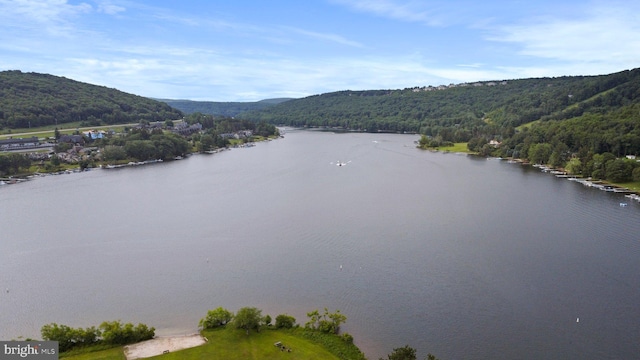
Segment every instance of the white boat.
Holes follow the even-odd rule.
[[[625,195],[625,197],[630,199],[632,200],[639,201],[640,203],[640,195],[632,193],[633,194],[629,194]]]

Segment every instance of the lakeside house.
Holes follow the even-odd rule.
[[[184,136],[188,136],[198,132],[202,131],[202,125],[199,123],[195,123],[197,124],[190,125],[186,122],[180,122],[175,125],[171,131],[174,133]]]
[[[253,132],[250,130],[242,130],[236,132],[219,134],[219,136],[225,139],[238,139],[249,138],[253,136]]]
[[[106,132],[104,131],[91,130],[89,131],[83,132],[83,135],[89,139],[93,140],[100,139],[104,138],[106,136]]]
[[[61,135],[59,139],[58,138],[58,143],[67,143],[79,145],[84,145],[85,141],[84,137],[81,135],[68,135],[64,134],[66,135]]]

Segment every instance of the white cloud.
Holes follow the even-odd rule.
[[[549,59],[558,61],[578,63],[591,63],[604,65],[609,69],[621,69],[635,67],[640,63],[640,11],[628,5],[617,7],[611,4],[604,6],[597,6],[584,10],[584,15],[569,19],[549,17],[515,25],[503,26],[498,28],[498,34],[490,36],[488,40],[515,44],[520,47],[519,54],[526,56]]]
[[[48,23],[61,21],[65,21],[67,17],[86,12],[91,11],[92,7],[86,3],[81,3],[77,5],[70,4],[65,0],[0,0],[0,11],[7,17],[19,15],[25,19],[36,21],[42,23]]]
[[[103,2],[98,5],[98,11],[109,15],[115,15],[122,12],[126,11],[126,8],[123,7],[112,3],[107,2]]]
[[[59,36],[66,36],[71,32],[72,26],[68,20],[80,14],[91,12],[93,7],[86,3],[80,3],[76,5],[70,4],[65,0],[0,0],[0,21],[4,27],[11,27],[25,29],[32,31],[45,32],[50,35]]]
[[[406,1],[400,2],[396,0],[330,0],[334,3],[346,6],[356,11],[371,13],[377,16],[391,18],[397,20],[409,22],[417,22],[424,23],[431,26],[440,26],[444,25],[444,19],[441,13],[437,11],[438,7],[433,5],[434,2],[430,2],[428,10],[423,2],[411,1]]]
[[[315,32],[292,27],[284,27],[283,25],[282,29],[290,31],[299,34],[312,38],[331,42],[353,47],[362,48],[365,46],[358,42],[347,39],[342,36],[336,34]]]

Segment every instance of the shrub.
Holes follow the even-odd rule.
[[[206,317],[200,320],[199,325],[202,329],[210,329],[226,325],[228,323],[233,319],[233,314],[229,311],[221,307],[219,307],[213,310],[209,310]]]
[[[151,339],[155,336],[155,328],[151,327],[151,329],[144,324],[139,324],[134,327],[132,323],[123,324],[119,321],[114,321],[110,322],[103,322],[99,327],[102,333],[103,342],[107,344],[118,345],[125,345]]]
[[[285,314],[281,314],[276,317],[275,327],[279,329],[289,329],[294,327],[296,320],[294,317]]]
[[[341,336],[344,341],[350,344],[352,344],[354,340],[353,336],[351,334],[347,333],[343,333]]]

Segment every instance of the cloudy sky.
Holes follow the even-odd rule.
[[[478,81],[550,76],[606,74],[640,67],[640,0],[512,0],[212,0],[0,0],[0,70],[47,73],[105,86],[148,97],[220,101],[251,101],[279,97],[300,97],[339,90],[388,89]]]

